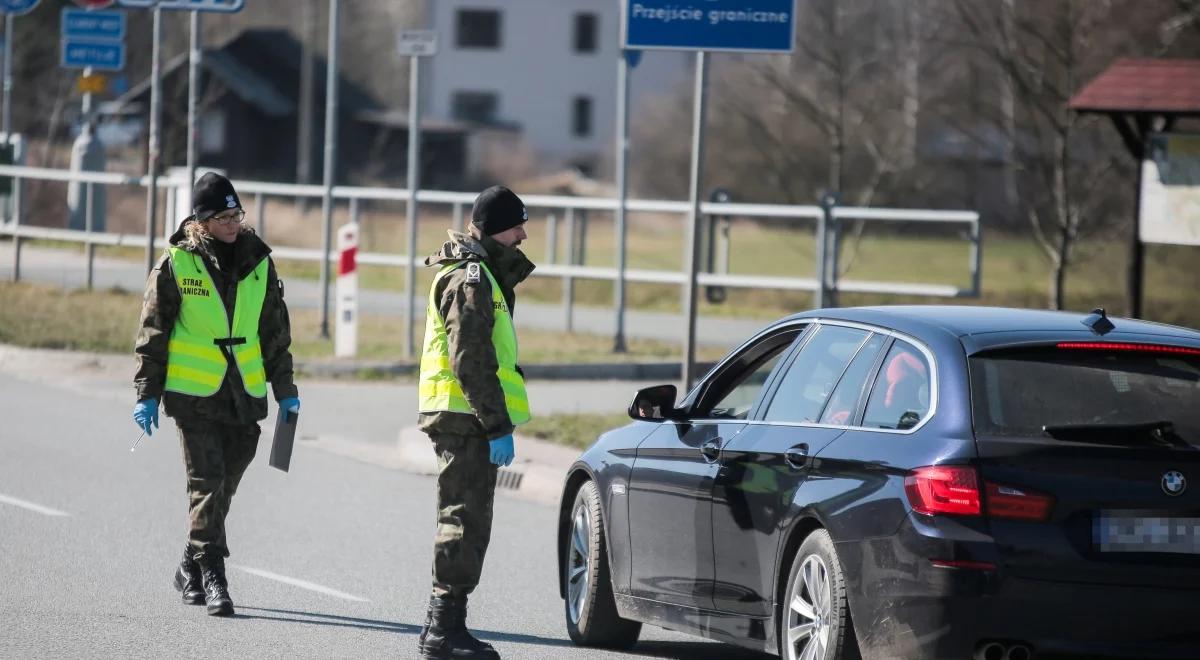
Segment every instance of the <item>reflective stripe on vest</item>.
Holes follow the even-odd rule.
[[[232,350],[245,390],[253,397],[267,396],[266,378],[258,333],[259,323],[266,294],[269,265],[267,258],[263,258],[252,272],[238,283],[232,326],[229,321],[225,306],[201,258],[181,248],[172,247],[169,251],[176,280],[181,296],[180,310],[169,342],[166,390],[199,397],[211,396],[218,391],[225,377],[228,364],[222,345]]]
[[[468,263],[459,262],[443,267],[435,277],[430,291],[426,314],[426,326],[419,382],[419,412],[444,411],[475,414],[451,368],[447,331],[436,302],[438,282],[448,273]],[[511,423],[515,426],[529,421],[531,417],[524,379],[516,369],[518,353],[517,340],[510,311],[498,284],[486,265],[480,263],[481,268],[491,284],[494,315],[492,338],[498,364],[497,376],[504,393],[505,402]]]

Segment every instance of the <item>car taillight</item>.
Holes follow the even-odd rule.
[[[918,513],[929,515],[987,516],[993,518],[1042,521],[1049,519],[1054,502],[1052,496],[1030,490],[984,481],[985,499],[981,497],[978,474],[975,468],[970,466],[929,466],[915,469],[905,480],[905,491],[913,510]]]
[[[967,466],[932,466],[918,468],[905,478],[905,490],[913,510],[919,513],[930,515],[946,514],[953,515],[976,516],[981,514],[981,498],[975,468]]]
[[[1042,521],[1049,519],[1054,502],[1054,497],[1020,488],[985,482],[986,492],[986,509],[989,516],[995,518]]]

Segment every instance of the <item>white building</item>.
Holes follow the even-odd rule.
[[[459,120],[508,130],[522,153],[505,152],[513,159],[526,158],[526,168],[543,171],[572,166],[603,177],[611,173],[596,171],[613,151],[616,113],[616,86],[621,3],[616,0],[434,0],[429,3],[430,28],[438,33],[438,50],[422,74],[423,111],[433,118]],[[684,53],[662,54],[644,58],[631,77],[635,95],[648,87],[660,89],[688,74],[687,57]],[[475,153],[470,159],[477,162],[490,156]]]

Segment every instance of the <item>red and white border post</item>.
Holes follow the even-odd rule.
[[[336,284],[336,301],[335,356],[340,357],[354,357],[357,350],[358,298],[357,256],[359,236],[359,224],[351,222],[338,229],[338,245],[339,259]]]

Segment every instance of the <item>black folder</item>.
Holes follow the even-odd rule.
[[[298,413],[280,409],[277,415],[277,421],[274,434],[269,465],[285,472],[289,469],[298,417]]]

